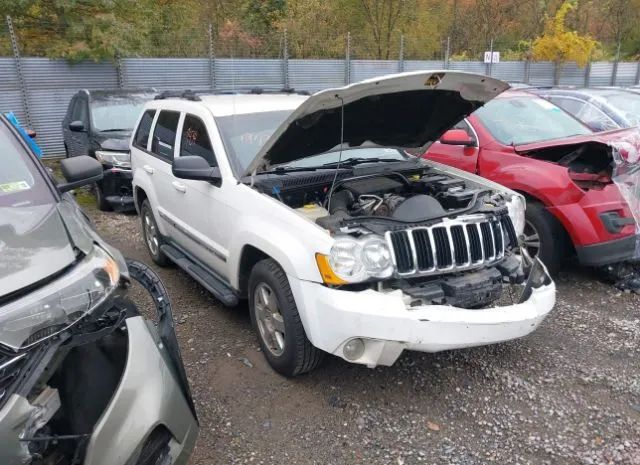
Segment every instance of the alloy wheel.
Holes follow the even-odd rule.
[[[159,246],[157,231],[155,224],[149,212],[145,211],[143,219],[144,225],[144,229],[146,242],[148,247],[150,251],[154,256],[158,254]]]
[[[540,251],[540,236],[536,228],[530,221],[526,221],[523,233],[523,244],[530,256],[534,257],[538,255]]]
[[[256,287],[254,293],[254,307],[256,319],[256,323],[262,340],[270,352],[275,356],[281,356],[285,349],[285,328],[282,314],[280,312],[277,298],[271,287],[262,281]]]

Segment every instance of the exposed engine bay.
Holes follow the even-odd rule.
[[[261,176],[255,183],[256,188],[286,204],[302,216],[334,234],[347,234],[357,237],[376,234],[385,238],[393,255],[395,270],[394,276],[381,281],[348,285],[353,288],[400,289],[411,298],[410,305],[445,304],[466,308],[484,307],[502,297],[503,282],[520,283],[525,279],[520,260],[514,253],[518,246],[518,239],[506,207],[512,195],[422,162],[414,163],[380,163],[373,167],[356,167],[337,170],[316,170]]]

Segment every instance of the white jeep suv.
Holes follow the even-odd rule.
[[[368,366],[392,365],[404,349],[429,352],[494,343],[525,336],[538,326],[555,304],[555,288],[543,265],[518,251],[525,205],[522,196],[488,180],[410,155],[406,150],[423,148],[460,120],[509,86],[486,76],[450,71],[395,74],[307,96],[289,92],[271,93],[255,90],[243,93],[199,95],[189,92],[178,95],[165,94],[146,105],[131,142],[135,204],[141,216],[145,243],[156,264],[176,263],[227,306],[246,298],[263,352],[274,370],[292,377],[315,368],[325,352]]]

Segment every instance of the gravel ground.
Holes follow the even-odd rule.
[[[251,327],[247,307],[225,308],[178,268],[155,268],[162,277],[172,299],[182,351],[201,422],[201,431],[191,465],[251,463],[258,464],[461,464],[640,464],[640,296],[624,293],[602,283],[584,270],[568,270],[558,277],[558,302],[553,312],[535,333],[521,340],[487,347],[433,354],[405,353],[394,366],[368,369],[329,356],[317,371],[290,381],[276,374],[266,365]],[[83,201],[99,232],[127,256],[151,263],[140,237],[138,216],[97,212],[90,202]]]

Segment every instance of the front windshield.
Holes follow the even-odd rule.
[[[287,167],[313,167],[337,163],[339,158],[343,162],[354,159],[362,160],[371,159],[376,159],[406,161],[412,158],[401,150],[392,148],[378,147],[372,147],[360,148],[356,147],[344,149],[340,158],[340,150],[334,150],[316,155],[293,161],[286,164]]]
[[[494,99],[475,112],[475,114],[496,140],[506,145],[518,145],[566,137],[591,134],[590,130],[577,120],[553,104],[541,98],[530,96],[520,96]]]
[[[230,159],[235,171],[239,173],[243,173],[256,156],[260,149],[290,114],[294,110],[283,110],[279,111],[239,114],[216,117],[216,121]]]
[[[131,131],[135,125],[145,103],[153,98],[153,94],[133,94],[131,95],[123,95],[94,98],[91,102],[91,115],[93,127],[98,132],[121,130]]]
[[[36,166],[34,160],[29,157],[27,150],[11,132],[7,126],[0,121],[0,154],[2,154],[2,169],[0,169],[0,208],[9,207],[26,207],[54,203],[55,199],[51,191]]]

